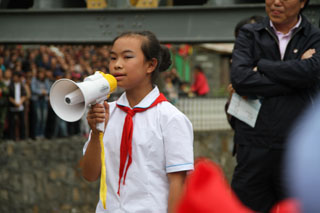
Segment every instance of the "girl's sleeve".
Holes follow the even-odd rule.
[[[192,125],[188,118],[183,114],[179,111],[173,115],[172,114],[163,127],[164,147],[165,151],[166,169],[166,173],[177,172],[182,171],[193,170],[194,166],[193,143],[193,130]]]

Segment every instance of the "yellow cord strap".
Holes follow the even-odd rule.
[[[103,140],[103,136],[104,136],[103,132],[100,132],[99,135],[100,144],[101,148],[101,168],[100,185],[100,191],[99,193],[101,202],[102,202],[104,209],[106,209],[106,196],[107,190],[106,177],[106,173],[105,156]]]

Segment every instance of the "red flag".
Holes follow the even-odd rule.
[[[195,170],[189,175],[186,182],[184,194],[183,193],[182,198],[177,207],[178,213],[220,213],[224,212],[241,213],[249,213],[253,211],[243,205],[233,192],[226,181],[222,172],[220,168],[213,162],[207,159],[202,159],[197,162],[195,166]]]

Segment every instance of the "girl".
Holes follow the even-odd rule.
[[[103,140],[105,153],[106,179],[108,190],[106,197],[106,211],[100,199],[95,212],[174,212],[175,205],[180,196],[187,170],[193,170],[193,132],[192,125],[188,118],[165,99],[154,84],[158,72],[165,71],[171,64],[169,49],[161,45],[153,33],[149,32],[128,32],[117,37],[113,42],[109,67],[111,73],[116,79],[119,87],[122,87],[125,91],[118,100],[114,102],[94,105],[86,117],[92,131],[88,141],[84,146],[83,175],[88,181],[94,181],[99,178],[101,169],[99,132],[96,128],[96,123],[105,121],[106,125]]]

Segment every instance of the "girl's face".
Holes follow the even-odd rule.
[[[123,88],[126,90],[145,87],[147,84],[151,84],[151,73],[154,71],[156,63],[150,61],[146,61],[143,53],[141,47],[143,38],[138,36],[125,36],[127,37],[122,37],[116,40],[111,50],[110,55],[110,59],[109,68],[110,72],[117,80],[118,86]]]

